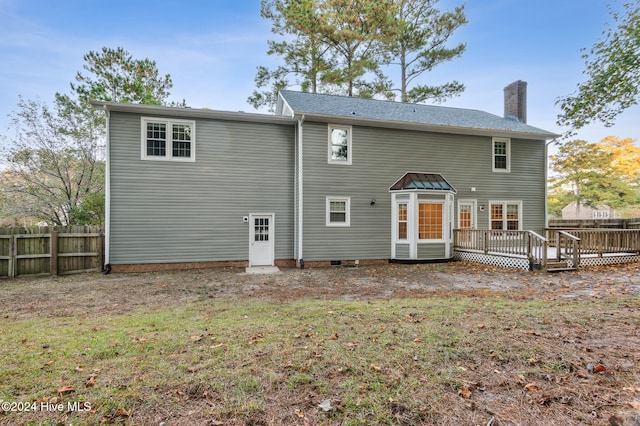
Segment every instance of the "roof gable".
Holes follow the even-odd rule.
[[[336,118],[356,122],[378,122],[381,127],[385,124],[397,124],[389,127],[401,127],[403,122],[406,128],[430,127],[434,131],[474,134],[478,133],[519,136],[531,139],[551,139],[558,135],[526,124],[513,117],[501,117],[479,110],[457,108],[350,97],[284,90],[280,92],[277,113],[281,114],[289,110],[293,114],[325,119],[329,121]]]

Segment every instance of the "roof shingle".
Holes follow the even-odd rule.
[[[282,90],[280,96],[292,110],[296,114],[316,115],[360,119],[378,120],[383,122],[408,123],[442,127],[459,128],[519,133],[538,136],[542,139],[548,139],[558,136],[550,132],[522,123],[518,119],[501,117],[479,110],[447,107],[350,97]],[[280,105],[277,111],[283,111]]]

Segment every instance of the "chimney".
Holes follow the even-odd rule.
[[[525,81],[517,80],[504,88],[504,114],[505,118],[517,118],[521,123],[526,123],[526,92],[527,84]]]

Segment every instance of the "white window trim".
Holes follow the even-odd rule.
[[[350,227],[350,197],[338,196],[326,196],[326,227]],[[330,217],[330,202],[345,202],[345,222],[331,222]]]
[[[188,162],[195,162],[196,152],[196,122],[192,120],[184,120],[150,117],[141,117],[141,160],[152,161],[165,161]],[[147,139],[146,137],[147,131],[146,127],[147,123],[162,123],[167,125],[167,135],[166,156],[159,156],[147,155]],[[183,124],[191,126],[191,153],[190,157],[173,157],[173,142],[170,136],[172,133],[172,124]]]
[[[511,159],[511,147],[510,149],[511,142],[511,138],[496,137],[492,138],[491,150],[492,156],[491,155],[492,167],[492,171],[500,173],[510,173]],[[496,156],[495,151],[495,142],[506,142],[506,169],[496,168],[495,165],[495,160]]]
[[[416,229],[415,231],[416,235],[415,237],[418,243],[442,243],[446,241],[445,238],[446,227],[449,222],[447,215],[446,209],[445,200],[419,200],[416,204]],[[429,239],[419,239],[420,229],[419,206],[421,204],[442,204],[442,229],[441,238]]]
[[[401,243],[407,243],[411,240],[410,229],[410,200],[401,199],[403,200],[395,200],[394,221],[394,241]],[[406,207],[407,217],[405,221],[407,225],[407,233],[406,238],[400,238],[399,233],[399,222],[400,224],[399,215],[399,206],[403,203]]]
[[[523,210],[523,204],[522,200],[488,200],[488,229],[491,230],[491,205],[501,204],[503,207],[504,216],[502,220],[503,220],[503,226],[506,226],[506,220],[507,222],[506,214],[507,210],[506,205],[509,204],[517,204],[519,216],[518,221],[518,230],[522,230],[523,228],[524,213]],[[507,231],[506,227],[503,231]]]
[[[352,159],[353,155],[352,148],[352,126],[344,125],[338,125],[328,124],[328,135],[327,158],[329,164],[348,165],[352,165]],[[336,160],[332,159],[332,145],[331,134],[333,129],[342,129],[347,131],[347,160]]]

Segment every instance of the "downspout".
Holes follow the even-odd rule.
[[[298,145],[297,150],[298,174],[297,178],[298,182],[298,213],[297,221],[298,229],[298,248],[297,252],[298,258],[299,268],[304,270],[303,247],[303,228],[304,230],[303,221],[303,125],[305,117],[303,114],[298,120],[298,136],[297,141]]]
[[[109,273],[111,269],[110,260],[110,227],[111,217],[110,213],[111,209],[110,204],[111,193],[110,176],[110,112],[106,105],[103,107],[106,114],[106,130],[105,169],[105,241],[105,246],[104,250],[105,256],[105,273]]]

